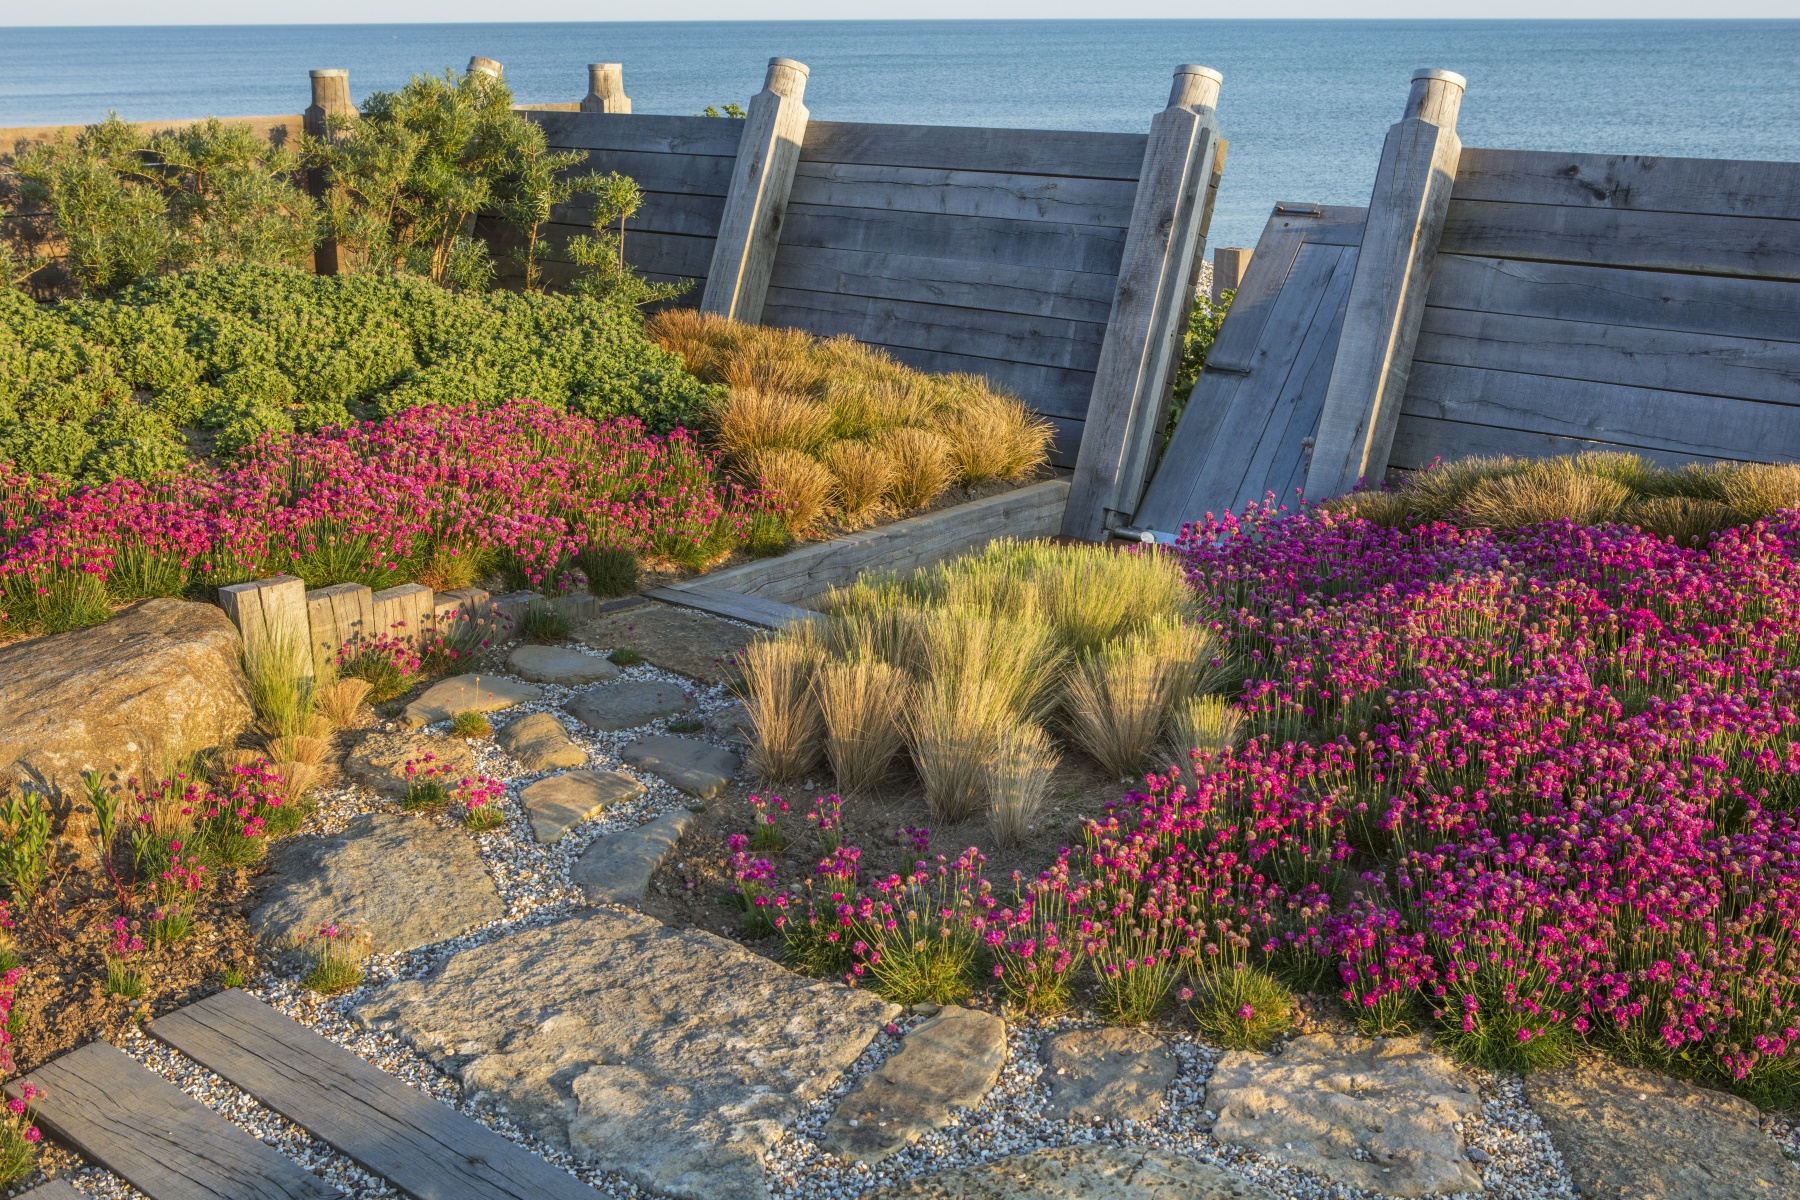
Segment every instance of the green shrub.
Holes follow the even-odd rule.
[[[569,619],[559,608],[544,602],[534,600],[527,608],[519,622],[519,634],[523,641],[536,644],[546,644],[558,641],[568,636],[572,625]]]
[[[1201,1037],[1211,1044],[1230,1050],[1267,1050],[1279,1036],[1293,1026],[1294,1000],[1288,988],[1262,969],[1239,965],[1204,971],[1199,978],[1189,1009]]]
[[[41,305],[16,292],[0,292],[0,455],[27,471],[95,482],[120,476],[143,478],[179,466],[188,452],[178,429],[199,426],[215,430],[218,449],[231,453],[267,431],[309,430],[425,404],[472,402],[488,407],[521,395],[565,406],[592,417],[634,416],[658,431],[694,422],[714,390],[686,373],[679,358],[645,339],[635,313],[580,295],[452,293],[419,276],[319,275],[285,267],[252,265],[188,271],[144,280],[107,298]]]
[[[592,595],[603,598],[625,595],[637,591],[639,577],[639,567],[636,554],[628,548],[597,546],[588,546],[577,556],[576,563],[586,578],[588,589]]]

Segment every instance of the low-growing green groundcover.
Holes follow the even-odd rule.
[[[193,445],[233,452],[268,430],[312,430],[427,404],[492,405],[517,397],[536,399],[595,417],[635,416],[656,432],[690,422],[712,390],[685,372],[680,359],[645,339],[635,310],[579,296],[451,292],[421,277],[367,274],[323,277],[284,267],[236,266],[173,274],[145,281],[111,297],[41,305],[16,292],[0,294],[0,457],[23,471],[97,483],[120,477],[143,479],[181,464]],[[180,430],[214,430],[212,439],[184,439]]]

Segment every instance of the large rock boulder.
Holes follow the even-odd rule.
[[[102,625],[0,647],[0,788],[11,782],[30,782],[51,792],[80,793],[82,772],[90,769],[120,780],[169,768],[195,750],[230,745],[255,717],[240,665],[240,638],[231,621],[214,605],[155,598],[124,611]]]
[[[1581,1195],[1596,1200],[1793,1200],[1800,1195],[1800,1171],[1761,1130],[1759,1110],[1746,1100],[1644,1070],[1619,1066],[1602,1060],[1589,1060],[1559,1071],[1525,1077],[1525,1095],[1557,1147]]]
[[[1278,1058],[1241,1050],[1225,1054],[1208,1083],[1205,1104],[1218,1118],[1212,1133],[1221,1142],[1245,1144],[1270,1157],[1317,1173],[1332,1181],[1391,1196],[1410,1197],[1482,1190],[1481,1178],[1468,1159],[1459,1125],[1482,1109],[1476,1086],[1448,1061],[1427,1050],[1418,1038],[1370,1039],[1319,1033],[1294,1040]]]
[[[505,916],[505,909],[479,855],[474,839],[461,830],[441,828],[424,817],[404,814],[361,815],[336,837],[301,837],[279,844],[271,854],[272,891],[250,917],[251,929],[264,941],[285,949],[316,935],[320,927],[334,922],[369,934],[371,953],[402,952],[464,934]]]
[[[1275,1200],[1271,1192],[1214,1166],[1166,1152],[1101,1145],[1078,1145],[1019,1153],[993,1162],[944,1171],[880,1194],[890,1200]]]
[[[353,1014],[368,1027],[398,1033],[461,1083],[462,1089],[552,1145],[659,1194],[698,1200],[759,1200],[769,1195],[762,1158],[783,1132],[850,1066],[898,1009],[861,990],[803,978],[717,935],[670,929],[651,917],[591,908],[559,921],[454,953],[430,979],[396,981],[381,988]]]

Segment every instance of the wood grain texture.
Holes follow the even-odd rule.
[[[1392,125],[1384,143],[1350,296],[1305,485],[1305,498],[1316,500],[1350,491],[1361,479],[1382,477],[1398,419],[1455,174],[1460,147],[1454,130],[1412,117]]]
[[[1390,467],[1408,470],[1421,469],[1440,459],[1445,461],[1475,455],[1500,455],[1535,458],[1577,454],[1592,451],[1632,451],[1661,466],[1677,466],[1687,462],[1721,461],[1696,452],[1664,452],[1592,439],[1575,438],[1497,427],[1403,415],[1390,458]]]
[[[973,260],[788,245],[781,246],[771,285],[787,289],[920,302],[1105,324],[1116,279],[1109,275],[1031,267],[1020,267]]]
[[[1476,200],[1456,200],[1449,206],[1439,247],[1445,253],[1800,282],[1800,236],[1793,221],[1743,216],[1720,216]]]
[[[1207,370],[1248,372],[1255,365],[1257,348],[1262,344],[1262,332],[1275,298],[1284,285],[1289,270],[1302,244],[1359,246],[1367,209],[1344,206],[1321,206],[1316,217],[1289,210],[1293,205],[1277,205],[1261,233],[1226,320],[1207,359]]]
[[[791,199],[796,202],[833,206],[1098,225],[1124,229],[1129,220],[1135,184],[1129,181],[1012,174],[988,170],[970,171],[803,161],[796,172]]]
[[[1800,163],[1570,153],[1465,147],[1460,157],[1454,194],[1456,199],[1800,220]]]
[[[298,659],[304,676],[311,678],[314,671],[312,655],[309,651],[310,630],[304,581],[293,575],[280,575],[271,578],[224,586],[219,589],[219,605],[239,629],[246,655],[254,656],[270,655],[291,649]]]
[[[30,1081],[44,1092],[38,1103],[38,1124],[155,1200],[322,1200],[342,1194],[108,1043],[93,1042],[32,1071]],[[17,1095],[18,1081],[7,1085],[7,1095]]]
[[[914,302],[770,288],[766,307],[767,323],[807,329],[821,335],[847,333],[872,344],[999,358],[1014,362],[1078,370],[1094,370],[1105,327],[1095,323]]]
[[[993,218],[976,218],[790,203],[782,236],[783,246],[803,246],[982,261],[1008,265],[1116,275],[1125,241],[1125,232],[1100,226]]]
[[[593,150],[588,153],[586,167],[603,171],[616,171],[633,179],[645,192],[723,197],[727,194],[735,160],[733,156],[701,155],[646,151]],[[581,149],[581,147],[557,147],[553,149]]]
[[[1094,178],[1134,181],[1139,177],[1147,135],[1140,134],[813,121],[809,124],[801,161]]]
[[[823,614],[759,596],[753,596],[697,581],[676,585],[645,589],[644,595],[656,600],[772,629],[783,629],[793,625],[825,620]]]
[[[1187,319],[1193,259],[1204,251],[1198,236],[1219,135],[1212,112],[1171,106],[1153,117],[1118,273],[1119,281],[1099,358],[1063,527],[1064,535],[1100,541],[1112,525],[1128,522],[1139,504],[1173,364],[1178,326]]]
[[[744,122],[730,119],[643,114],[614,114],[583,112],[539,112],[526,114],[544,128],[547,143],[556,148],[719,156],[735,160]]]
[[[64,1180],[58,1179],[42,1184],[19,1196],[15,1200],[86,1200],[85,1196]]]
[[[1800,341],[1782,341],[1680,332],[1583,321],[1487,313],[1458,309],[1427,308],[1416,350],[1416,362],[1494,369],[1547,377],[1800,405]]]
[[[712,238],[716,236],[725,207],[723,197],[645,191],[643,206],[625,222],[625,234],[628,241],[633,233],[644,232],[669,233]],[[554,206],[549,226],[565,234],[594,233],[592,200],[586,198],[575,203]],[[608,228],[618,230],[616,223]]]
[[[1800,342],[1800,287],[1781,282],[1524,261],[1440,253],[1428,298],[1431,306],[1520,316],[1552,318],[1680,332]]]
[[[156,1037],[223,1077],[416,1200],[594,1200],[596,1193],[572,1176],[283,1015],[240,989],[231,989],[157,1019],[151,1028]]]
[[[1788,405],[1730,399],[1673,390],[1606,384],[1514,371],[1422,363],[1417,364],[1404,408],[1407,418],[1420,417],[1598,442],[1666,453],[1690,451],[1701,456],[1755,461],[1800,461],[1800,414]]]
[[[751,100],[742,135],[724,208],[717,225],[714,251],[700,305],[704,312],[754,324],[760,321],[809,114],[798,93],[781,94],[766,87]]]
[[[802,547],[781,556],[728,568],[702,577],[704,585],[797,605],[868,575],[911,572],[1004,537],[1029,539],[1056,533],[1069,486],[1065,479],[1053,479],[934,512]]]

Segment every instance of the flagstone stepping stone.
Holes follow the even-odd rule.
[[[444,828],[411,813],[359,815],[338,835],[327,837],[298,836],[277,844],[268,856],[274,885],[250,917],[251,930],[262,940],[282,949],[298,946],[328,923],[369,935],[369,950],[375,954],[410,950],[461,935],[504,917],[505,909],[481,859],[476,842],[461,830]]]
[[[746,706],[740,701],[733,701],[709,713],[705,719],[705,728],[708,736],[720,741],[737,741],[748,744],[753,736],[753,727]]]
[[[877,1164],[917,1141],[926,1132],[948,1125],[954,1110],[974,1108],[994,1085],[1005,1063],[1007,1026],[999,1016],[956,1006],[947,1006],[908,1033],[898,1051],[860,1081],[843,1099],[820,1135],[820,1146],[842,1158]]]
[[[901,1010],[864,991],[799,976],[727,939],[691,930],[679,932],[643,915],[597,908],[449,955],[430,977],[382,985],[353,1014],[364,1026],[400,1036],[460,1083],[465,1095],[495,1109],[554,1147],[659,1194],[693,1200],[762,1200],[769,1195],[763,1155],[856,1060],[880,1029]]]
[[[1141,1030],[1114,1027],[1064,1032],[1049,1039],[1044,1048],[1045,1071],[1043,1076],[1052,1095],[1044,1115],[1061,1120],[1148,1121],[1159,1112],[1178,1065],[1159,1038]]]
[[[638,740],[624,748],[620,756],[627,765],[655,775],[683,791],[703,799],[710,799],[726,787],[738,769],[740,760],[737,755],[697,739],[672,736],[654,736]]]
[[[540,779],[520,791],[535,838],[541,843],[554,844],[572,827],[607,808],[642,795],[646,789],[643,784],[623,772],[582,770]]]
[[[1475,1085],[1448,1061],[1432,1054],[1418,1038],[1369,1039],[1318,1033],[1293,1040],[1278,1058],[1239,1050],[1223,1056],[1208,1083],[1204,1107],[1218,1115],[1212,1133],[1219,1141],[1249,1146],[1271,1158],[1315,1172],[1330,1180],[1393,1196],[1408,1197],[1481,1190],[1481,1178],[1467,1157],[1458,1123],[1478,1113],[1482,1106]]]
[[[502,676],[467,674],[443,680],[429,688],[405,708],[402,723],[409,727],[417,727],[449,719],[463,712],[489,712],[539,700],[543,694],[539,687]]]
[[[433,778],[455,782],[476,775],[475,755],[463,739],[421,732],[394,733],[374,731],[365,735],[346,756],[345,771],[353,781],[386,798],[398,799],[406,795],[409,779],[405,769],[407,762],[419,763],[420,768],[443,767],[445,772]]]
[[[1525,1076],[1525,1097],[1542,1121],[1582,1196],[1598,1200],[1793,1200],[1800,1195],[1800,1171],[1760,1129],[1760,1112],[1750,1101],[1651,1072],[1593,1059],[1554,1072]]]
[[[736,660],[758,632],[690,610],[662,604],[650,603],[603,615],[574,631],[574,638],[587,645],[608,650],[624,647],[636,650],[648,662],[663,669],[711,684],[726,682],[737,673]]]
[[[565,703],[564,708],[592,729],[603,732],[633,729],[686,710],[692,704],[685,690],[678,686],[654,681],[625,681],[599,685],[575,696]]]
[[[496,736],[496,743],[530,772],[583,766],[589,761],[588,752],[571,739],[563,725],[553,714],[541,712],[527,715],[503,727]]]
[[[635,907],[644,899],[652,876],[697,816],[692,811],[681,809],[629,830],[604,835],[587,848],[570,870],[570,882],[581,889],[588,904],[607,903]]]
[[[522,678],[537,683],[570,686],[582,686],[618,677],[620,669],[602,656],[565,647],[534,645],[520,645],[508,658],[508,669]]]
[[[1231,1175],[1221,1168],[1168,1153],[1101,1145],[1079,1145],[1024,1152],[989,1163],[941,1172],[880,1193],[891,1200],[1276,1200],[1268,1190]]]

